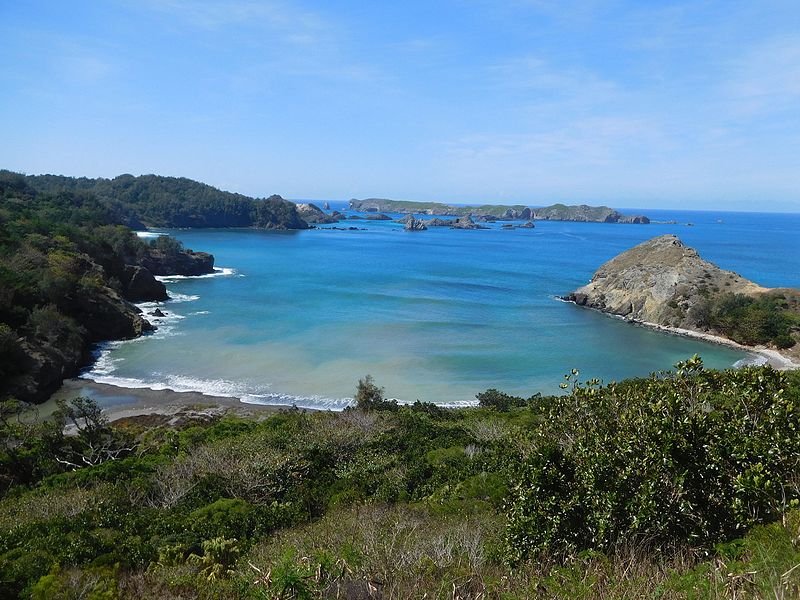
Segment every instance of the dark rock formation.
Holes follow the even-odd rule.
[[[532,221],[529,221],[525,223],[516,227],[520,228],[524,228],[528,229],[536,227]]]
[[[130,339],[153,329],[152,325],[142,317],[139,310],[110,288],[104,287],[91,294],[62,299],[59,308],[69,313],[79,325],[73,332],[64,322],[54,321],[48,332],[39,332],[35,335],[22,340],[19,346],[19,356],[20,373],[2,383],[2,395],[34,403],[42,402],[57,390],[64,378],[76,376],[82,367],[91,361],[90,343],[111,339]]]
[[[465,216],[457,219],[451,223],[451,228],[456,229],[468,229],[472,230],[477,229],[488,229],[488,228],[475,223],[470,216]]]
[[[328,202],[324,202],[323,207],[324,210],[330,210],[330,204]]]
[[[123,284],[125,298],[133,302],[148,301],[163,301],[168,299],[166,288],[163,283],[159,282],[147,268],[140,266],[130,265],[126,265],[124,269],[124,275],[126,280]]]
[[[392,220],[392,218],[387,215],[382,213],[377,213],[379,214],[368,214],[365,218],[368,220]]]
[[[191,250],[185,250],[178,252],[166,252],[150,248],[148,255],[141,260],[141,266],[145,267],[154,275],[163,276],[174,275],[197,276],[214,272],[214,256],[204,252],[195,252]]]

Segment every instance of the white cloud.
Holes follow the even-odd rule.
[[[800,111],[800,37],[792,37],[772,40],[752,48],[734,63],[730,80],[724,85],[724,90],[734,112],[745,114],[764,114],[788,111]]]
[[[276,1],[222,0],[147,0],[136,5],[145,7],[157,14],[161,14],[197,28],[209,30],[217,30],[232,27],[246,27],[266,29],[283,33],[285,40],[302,44],[315,41],[317,33],[328,29],[328,23],[317,14],[309,11],[299,10],[285,3]]]

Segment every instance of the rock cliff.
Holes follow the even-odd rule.
[[[339,221],[335,216],[326,214],[319,207],[312,203],[299,203],[297,206],[297,211],[300,217],[306,222],[310,224],[329,224],[336,223]]]
[[[725,293],[752,295],[769,291],[731,271],[726,271],[700,257],[697,251],[685,245],[675,235],[663,235],[651,239],[624,252],[602,265],[595,273],[590,282],[564,298],[578,304],[629,319],[665,326],[689,329],[702,329],[704,318],[702,312],[709,299]]]
[[[150,249],[147,256],[141,259],[141,266],[145,267],[154,275],[162,276],[175,275],[197,276],[214,272],[214,256],[208,253],[189,250],[182,250],[178,252],[167,252],[155,249]]]

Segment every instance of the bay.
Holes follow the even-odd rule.
[[[659,333],[559,301],[558,297],[585,283],[600,264],[636,244],[659,234],[675,233],[705,258],[768,287],[800,287],[800,258],[797,251],[800,215],[675,211],[633,211],[676,224],[626,225],[537,221],[534,229],[501,230],[496,223],[489,230],[467,231],[433,228],[423,232],[407,232],[393,222],[356,220],[339,223],[367,230],[345,231],[326,229],[280,233],[248,230],[172,230],[162,232],[180,239],[188,247],[213,253],[222,271],[212,277],[166,279],[167,288],[175,300],[159,305],[168,314],[155,334],[102,347],[98,362],[82,376],[124,387],[164,388],[238,397],[246,401],[338,409],[348,405],[358,379],[371,373],[388,397],[456,405],[472,403],[476,393],[491,387],[526,396],[536,392],[555,393],[565,374],[575,367],[583,378],[598,377],[606,381],[649,374],[698,353],[709,367],[726,368],[747,356],[742,351]],[[332,208],[343,210],[344,204],[331,201]]]

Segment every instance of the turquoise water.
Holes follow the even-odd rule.
[[[401,224],[353,220],[342,225],[365,227],[367,231],[318,230],[278,233],[243,230],[188,230],[168,231],[191,248],[212,252],[223,272],[212,277],[167,279],[168,290],[176,299],[161,306],[169,314],[155,334],[131,341],[108,344],[85,377],[125,387],[167,388],[241,397],[244,401],[335,408],[348,404],[358,378],[371,373],[389,397],[452,404],[472,402],[476,393],[493,387],[517,394],[557,391],[564,374],[576,367],[583,376],[607,380],[646,375],[697,353],[712,367],[729,367],[746,355],[728,348],[658,333],[559,301],[555,298],[585,283],[601,263],[637,243],[662,233],[675,233],[704,256],[765,286],[800,286],[799,215],[646,211],[653,219],[678,220],[681,224],[623,225],[537,222],[535,229],[464,231],[436,228],[423,232],[403,232]]]

